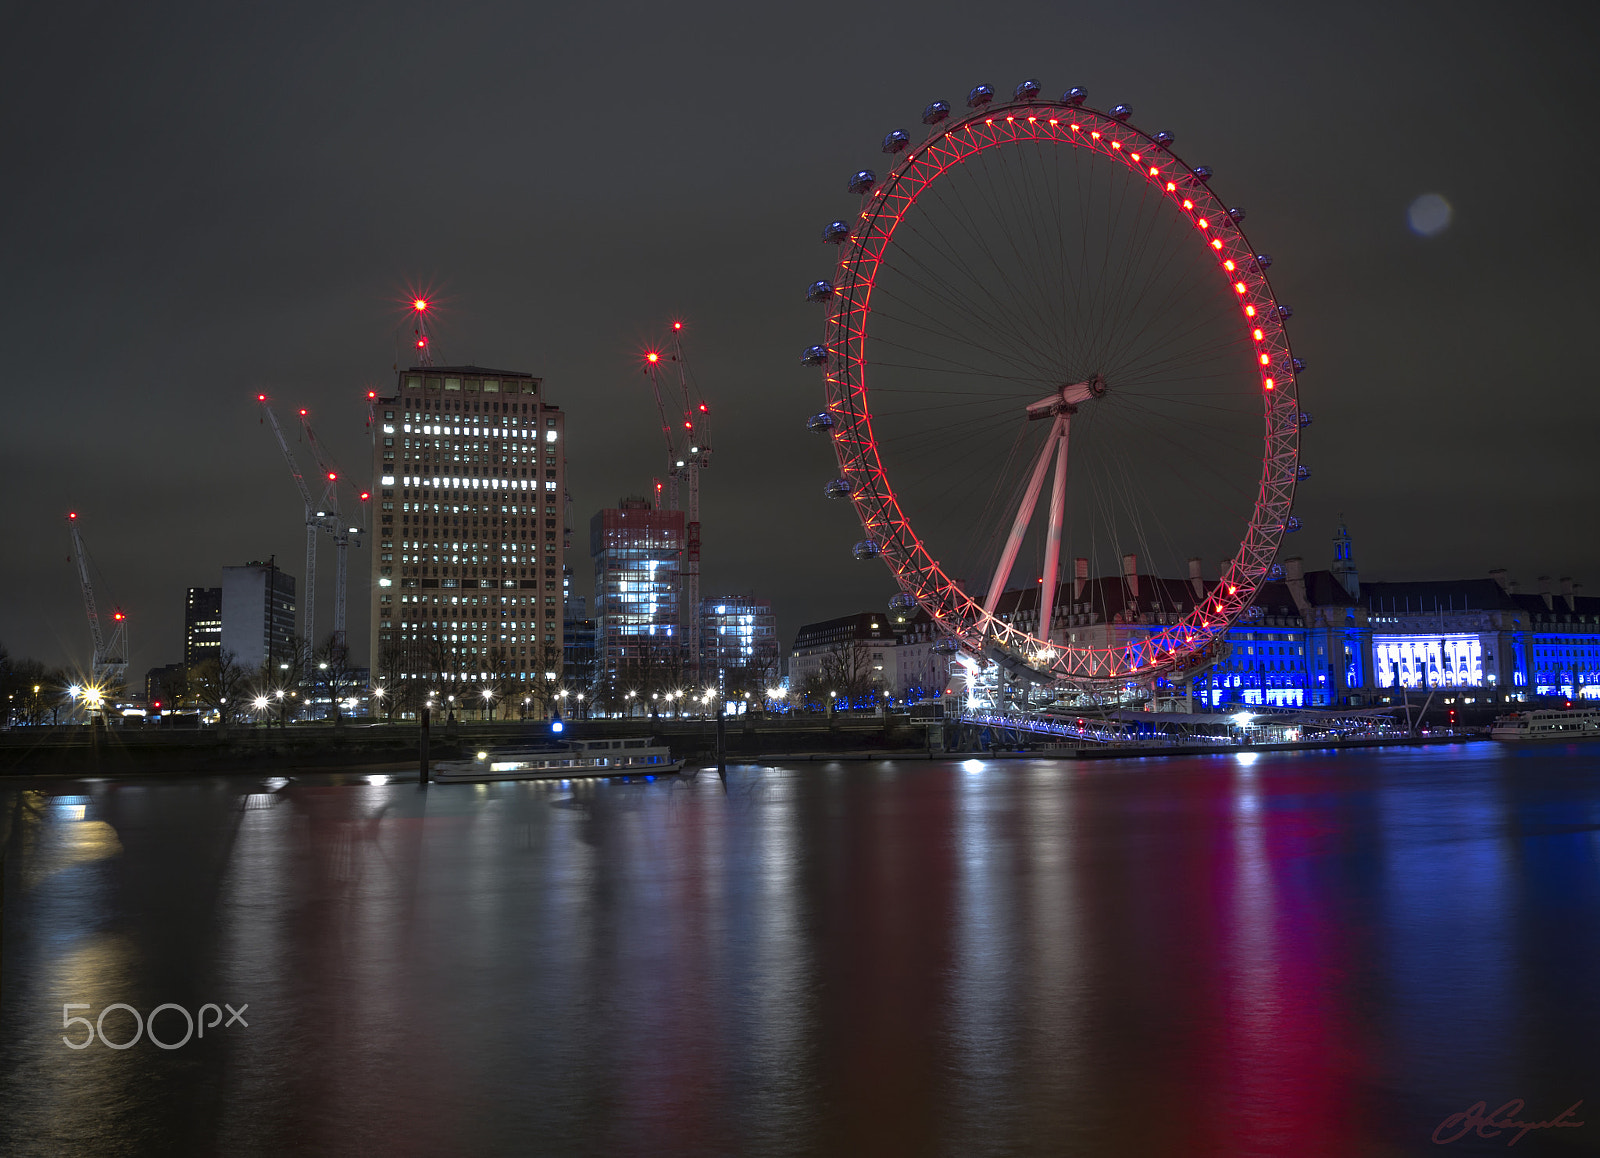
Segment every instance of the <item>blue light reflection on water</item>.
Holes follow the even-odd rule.
[[[744,769],[695,781],[415,786],[401,780],[242,778],[24,785],[0,788],[7,856],[0,1146],[7,1153],[166,1148],[169,1152],[1040,1153],[1350,1153],[1419,1150],[1438,1121],[1480,1099],[1528,1098],[1530,1112],[1553,1113],[1600,1088],[1600,1000],[1600,750],[1512,750],[1486,744],[1404,751],[1248,755],[1096,762],[980,761]],[[49,1010],[121,1000],[147,1011],[162,1002],[250,1001],[251,1028],[177,1050],[66,1051]]]

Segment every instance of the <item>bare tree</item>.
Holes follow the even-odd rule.
[[[335,633],[330,633],[316,653],[316,675],[329,696],[335,725],[342,724],[342,698],[354,684],[354,675],[346,642]]]
[[[881,679],[874,670],[870,644],[860,641],[848,641],[837,645],[823,654],[819,673],[829,692],[838,692],[838,697],[854,703],[878,690],[881,695]]]
[[[238,662],[235,652],[225,651],[194,666],[189,675],[189,691],[198,703],[215,711],[222,725],[227,726],[235,719],[242,705],[248,682],[248,674]]]

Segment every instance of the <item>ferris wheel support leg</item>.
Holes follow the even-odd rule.
[[[985,617],[991,617],[1008,580],[1022,541],[1035,508],[1044,477],[1051,460],[1051,451],[1062,431],[1062,419],[1058,418],[1037,459],[1027,488],[1012,527],[998,567],[984,603]]]
[[[1040,604],[1040,619],[1036,635],[1047,643],[1051,641],[1051,625],[1057,588],[1057,580],[1064,507],[1070,419],[1064,415],[1059,418],[1054,471]]]

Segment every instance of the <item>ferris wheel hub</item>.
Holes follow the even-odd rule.
[[[1053,394],[1027,406],[1027,416],[1030,421],[1052,418],[1064,414],[1068,415],[1075,414],[1079,405],[1104,396],[1108,388],[1103,375],[1095,374],[1083,382],[1064,384]]]

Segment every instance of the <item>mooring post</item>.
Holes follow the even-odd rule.
[[[725,712],[720,706],[716,716],[716,747],[718,771],[719,775],[725,777],[726,771],[726,735]]]
[[[429,783],[430,775],[430,708],[425,706],[421,709],[420,722],[419,749],[420,765],[420,784],[425,786]]]

